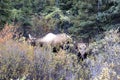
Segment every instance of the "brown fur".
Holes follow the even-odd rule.
[[[66,34],[64,32],[63,34],[59,34],[55,35],[58,36],[53,40],[52,44],[55,45],[63,45],[67,43],[71,43],[72,42],[72,38]]]

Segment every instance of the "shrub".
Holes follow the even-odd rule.
[[[45,48],[33,47],[29,45],[24,42],[25,43],[21,43],[11,40],[7,41],[6,40],[5,44],[0,43],[0,56],[1,54],[0,61],[0,78],[1,80],[18,79],[29,79],[34,80],[32,79],[39,80],[48,80],[53,79],[51,80],[69,79],[67,80],[73,79],[77,79],[78,73],[78,72],[80,65],[76,63],[78,62],[77,59],[76,55],[72,54],[69,54],[62,50],[59,52],[55,54],[56,53],[52,53],[51,48]]]
[[[28,74],[29,68],[31,67],[30,62],[28,58],[28,57],[25,52],[20,49],[17,43],[14,43],[13,41],[9,41],[3,44],[0,44],[0,56],[1,54],[0,63],[0,71],[1,69],[0,74],[1,74],[0,77],[1,80],[5,80],[16,79],[20,78],[27,74]]]
[[[118,30],[111,29],[113,30],[106,31],[104,34],[104,38],[103,38],[98,41],[98,40],[95,42],[90,44],[89,47],[91,50],[91,54],[94,56],[90,56],[85,60],[85,64],[87,64],[90,71],[91,79],[94,80],[98,79],[101,80],[112,80],[119,79],[119,77],[118,77],[120,74],[119,72],[120,70],[118,69],[120,64],[119,57],[120,59],[120,43],[119,45],[120,39]]]
[[[16,28],[14,26],[6,24],[4,28],[1,30],[0,35],[0,43],[1,43],[13,38],[14,33],[16,30]]]

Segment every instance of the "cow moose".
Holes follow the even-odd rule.
[[[44,47],[45,46],[50,46],[54,48],[52,49],[56,49],[55,52],[59,50],[60,48],[64,49],[64,45],[69,45],[67,44],[72,43],[72,38],[68,35],[65,33],[58,34],[48,33],[48,34],[41,38],[36,39],[38,38],[33,38],[29,33],[29,37],[30,41],[29,41],[31,45],[36,46]]]

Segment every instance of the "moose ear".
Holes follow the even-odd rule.
[[[37,38],[32,37],[29,33],[28,35],[30,40],[35,40]]]
[[[32,39],[32,37],[29,33],[28,35],[30,40]]]

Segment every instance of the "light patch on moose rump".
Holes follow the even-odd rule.
[[[56,35],[52,33],[48,33],[48,34],[41,38],[36,39],[35,42],[36,46],[51,46],[51,45],[53,41],[56,37]]]
[[[40,42],[44,42],[48,43],[55,39],[56,37],[56,35],[52,33],[48,33],[47,35],[42,38],[41,38]]]

